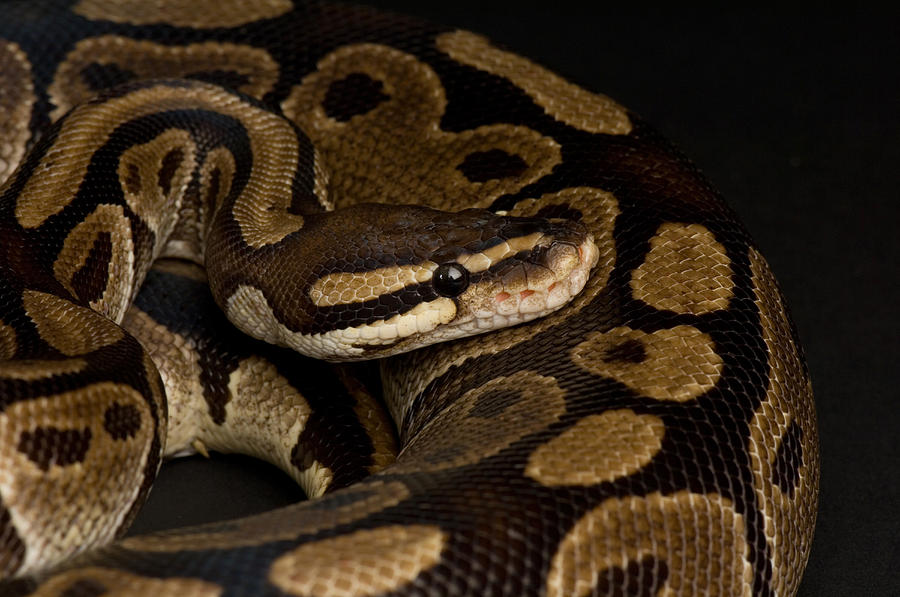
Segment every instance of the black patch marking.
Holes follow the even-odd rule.
[[[193,72],[184,77],[187,78],[214,84],[233,89],[238,89],[250,82],[250,76],[233,71],[220,69]]]
[[[803,462],[802,429],[796,421],[792,421],[781,440],[772,469],[772,481],[784,493],[792,497],[795,489],[799,482],[799,472]]]
[[[88,579],[79,579],[67,587],[60,595],[60,597],[99,597],[108,593],[108,588],[96,580]]]
[[[346,77],[331,83],[323,101],[323,108],[328,116],[340,122],[347,122],[354,116],[366,114],[391,97],[383,93],[383,83],[362,73],[352,73]]]
[[[123,440],[135,437],[141,426],[141,417],[140,413],[136,407],[132,405],[124,405],[117,402],[111,405],[104,413],[104,428],[114,440]]]
[[[171,190],[171,186],[174,175],[177,169],[181,164],[184,158],[184,152],[180,149],[175,149],[171,150],[163,157],[161,167],[158,173],[158,185],[163,191],[164,196],[168,196]]]
[[[84,265],[72,276],[71,284],[80,299],[87,302],[93,301],[102,298],[109,279],[109,265],[111,261],[113,248],[111,236],[109,232],[104,231],[99,233],[92,246]]]
[[[606,351],[602,358],[604,362],[621,362],[638,364],[644,362],[647,356],[645,347],[640,341],[633,339],[628,339]]]
[[[639,561],[630,561],[624,569],[617,567],[607,568],[599,573],[596,588],[593,594],[614,597],[653,597],[657,595],[668,578],[669,572],[666,562],[647,555]]]
[[[221,187],[221,171],[219,168],[215,168],[210,172],[205,201],[205,208],[208,214],[213,213],[217,199],[219,195]]]
[[[515,154],[511,154],[499,149],[492,149],[484,152],[471,152],[457,167],[470,182],[485,182],[493,179],[514,178],[522,174],[528,167],[527,161]]]
[[[124,83],[131,81],[137,78],[136,73],[130,70],[122,68],[115,64],[107,64],[91,63],[82,69],[80,74],[83,82],[93,91],[98,91]]]
[[[67,466],[84,460],[91,441],[92,435],[90,428],[79,429],[60,429],[53,427],[38,427],[31,431],[26,431],[21,433],[17,449],[24,454],[42,470],[47,472],[52,464],[60,466]]]
[[[127,164],[127,172],[123,181],[127,191],[134,195],[139,195],[141,191],[141,179],[138,166],[134,164]]]

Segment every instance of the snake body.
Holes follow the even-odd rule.
[[[0,574],[2,595],[548,595],[793,595],[810,552],[818,484],[818,448],[811,386],[801,350],[774,277],[743,227],[698,171],[638,116],[475,34],[355,7],[317,2],[44,0],[0,5],[0,345]],[[238,450],[270,459],[295,478],[315,500],[241,520],[118,540],[142,504],[163,456],[205,449]],[[381,357],[377,384],[349,365],[323,365],[231,330],[213,302],[239,327],[257,338],[337,361]],[[400,436],[396,451],[379,393]]]

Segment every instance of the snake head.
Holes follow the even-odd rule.
[[[308,263],[282,275],[268,271],[267,280],[286,280],[280,284],[265,281],[233,292],[225,305],[230,318],[251,335],[292,348],[310,356],[332,360],[358,360],[393,355],[431,344],[474,335],[529,321],[559,309],[582,290],[599,256],[591,235],[581,223],[568,220],[507,216],[476,208],[450,214],[421,206],[366,204],[308,218],[304,230],[285,251],[299,253],[286,263]],[[242,323],[241,312],[253,313],[253,320]]]

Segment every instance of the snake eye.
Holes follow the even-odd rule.
[[[432,280],[433,287],[439,295],[447,297],[454,297],[459,295],[468,287],[469,281],[469,272],[462,266],[456,263],[446,263],[438,267],[434,272]]]

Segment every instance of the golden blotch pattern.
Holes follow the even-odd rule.
[[[17,334],[16,333],[15,328],[9,325],[4,322],[0,321],[0,361],[7,359],[11,359],[15,354],[18,348]]]
[[[226,549],[261,545],[274,541],[288,541],[304,534],[309,534],[351,523],[374,513],[395,506],[411,494],[404,484],[397,482],[371,481],[334,492],[327,508],[316,508],[317,502],[305,502],[300,504],[227,523],[209,525],[209,532],[195,531],[185,533],[171,532],[164,535],[148,535],[125,539],[120,544],[123,548],[136,551],[171,552],[217,548]]]
[[[163,107],[173,110],[213,110],[239,120],[250,133],[249,138],[255,165],[241,195],[233,206],[233,216],[238,223],[245,240],[253,249],[275,243],[303,226],[303,217],[288,212],[293,196],[291,182],[298,165],[298,142],[295,130],[282,118],[270,112],[241,101],[224,89],[198,82],[192,86],[173,87],[162,84],[136,90],[123,96],[110,99],[99,108],[94,105],[81,105],[67,118],[54,144],[43,157],[19,195],[15,210],[17,220],[24,228],[35,228],[70,204],[86,173],[90,160],[98,148],[107,142],[110,134],[123,120],[136,119],[160,111]]]
[[[58,360],[45,360],[33,359],[0,361],[0,377],[10,379],[17,379],[27,381],[31,381],[50,378],[55,376],[78,373],[86,367],[87,363],[84,359],[73,358]]]
[[[401,396],[418,396],[435,379],[442,376],[453,367],[462,365],[466,360],[485,354],[497,354],[529,340],[538,334],[569,321],[572,316],[595,299],[605,289],[616,258],[616,252],[613,234],[616,219],[619,214],[618,202],[613,194],[591,187],[573,187],[536,198],[520,200],[507,214],[514,216],[535,216],[543,210],[559,213],[575,210],[581,214],[580,222],[586,225],[592,234],[599,253],[598,262],[583,290],[561,309],[526,325],[515,326],[494,331],[490,334],[491,342],[487,344],[482,337],[467,338],[433,347],[429,347],[393,357],[389,365],[383,368],[385,396],[397,420],[403,420],[405,409]]]
[[[525,474],[546,486],[589,485],[610,481],[634,473],[646,465],[660,449],[665,430],[663,421],[655,416],[647,414],[639,415],[628,409],[620,409],[582,418],[572,427],[553,439],[537,448],[528,459]]]
[[[525,127],[504,124],[488,125],[456,133],[442,131],[439,124],[448,100],[436,72],[412,55],[385,46],[373,44],[353,44],[335,50],[319,61],[317,71],[305,77],[282,104],[285,115],[296,122],[310,137],[329,176],[328,198],[338,208],[361,202],[394,202],[405,197],[434,208],[454,211],[460,209],[460,197],[465,197],[465,207],[486,207],[498,196],[515,192],[550,172],[561,161],[560,148],[557,142]],[[464,173],[463,165],[468,157],[490,155],[498,152],[517,157],[519,166],[513,173],[481,180],[470,180]],[[371,105],[362,106],[338,105],[329,112],[329,103],[336,94],[332,89],[346,84],[368,85],[375,99]],[[333,110],[348,110],[343,116]]]
[[[123,331],[110,320],[86,308],[78,306],[69,301],[50,294],[25,289],[23,293],[23,303],[26,313],[34,323],[42,339],[66,356],[77,356],[84,355],[119,341],[124,337]]]
[[[815,522],[819,479],[819,456],[812,387],[798,347],[791,340],[793,334],[777,284],[763,257],[756,250],[750,249],[750,263],[757,305],[760,311],[763,339],[769,352],[769,376],[765,399],[751,420],[749,449],[752,458],[755,489],[765,517],[765,535],[770,548],[772,568],[782,573],[773,575],[774,592],[779,595],[793,595],[796,591],[809,554]],[[799,425],[798,453],[793,455],[796,478],[790,479],[787,492],[774,481],[779,453],[790,434],[792,425]]]
[[[521,371],[512,375],[496,377],[483,385],[467,392],[421,430],[399,455],[396,464],[390,468],[392,473],[442,470],[478,462],[497,453],[527,435],[541,431],[554,422],[565,412],[564,392],[552,377],[546,377],[530,371]],[[453,435],[447,433],[447,429],[453,429]]]
[[[77,14],[91,20],[108,21],[133,25],[167,24],[172,26],[205,29],[224,27],[235,27],[260,20],[278,17],[290,11],[293,7],[291,0],[259,0],[249,3],[244,0],[168,0],[165,4],[140,0],[116,0],[112,2],[105,0],[81,0],[71,9]]]
[[[275,586],[289,594],[299,597],[366,597],[400,589],[437,563],[446,542],[446,536],[440,528],[428,525],[396,525],[356,531],[349,534],[305,544],[276,559],[269,570],[269,579]]]
[[[88,86],[83,73],[89,68],[122,66],[138,80],[157,78],[186,78],[224,70],[241,80],[232,86],[237,90],[259,99],[273,89],[279,75],[279,65],[264,49],[224,42],[207,42],[184,45],[167,45],[115,35],[104,35],[79,41],[59,66],[47,91],[55,107],[50,116],[55,121],[73,107],[95,96],[98,90]],[[153,6],[148,1],[142,6]]]
[[[0,105],[0,174],[0,185],[10,176],[24,155],[27,143],[30,137],[29,123],[36,98],[30,63],[25,53],[16,43],[0,39]]]
[[[133,387],[111,382],[101,382],[78,389],[11,404],[0,415],[0,470],[9,472],[0,476],[0,495],[15,527],[33,554],[40,554],[42,566],[56,563],[89,546],[103,544],[113,539],[125,514],[139,495],[144,479],[144,464],[150,456],[151,440],[156,432],[147,400]],[[115,419],[115,413],[126,413],[126,419]],[[36,562],[26,556],[26,568]]]
[[[613,378],[627,386],[639,394],[657,399],[681,402],[693,399],[714,387],[720,378],[723,363],[710,336],[691,326],[682,325],[649,333],[623,326],[614,328],[604,333],[592,333],[572,350],[572,359],[577,365],[595,374]]]
[[[157,236],[166,238],[174,225],[175,215],[179,212],[182,199],[194,167],[196,148],[188,131],[179,129],[168,129],[150,141],[130,146],[120,157],[117,173],[127,204],[148,226]]]
[[[83,300],[89,300],[91,308],[115,321],[119,321],[132,298],[134,279],[144,273],[136,271],[135,249],[130,220],[121,206],[102,204],[75,226],[64,239],[62,248],[53,264],[54,275],[67,290]],[[75,278],[88,263],[95,244],[101,240],[101,235],[110,243],[109,260],[104,271],[93,272],[90,282],[99,286],[90,290],[91,296],[80,296],[81,288],[76,287]]]
[[[655,493],[642,497],[610,498],[583,516],[565,536],[552,559],[547,581],[546,593],[548,597],[583,597],[594,594],[593,589],[604,579],[612,581],[615,571],[625,571],[629,564],[651,556],[657,561],[656,573],[666,578],[658,578],[663,589],[654,594],[669,597],[692,597],[698,595],[751,596],[753,568],[748,560],[749,550],[744,538],[745,521],[730,501],[716,494],[695,494],[682,491],[668,496]]]
[[[650,250],[645,260],[633,273],[630,284],[634,297],[658,309],[697,315],[727,308],[733,293],[733,283],[730,262],[725,249],[708,229],[702,225],[667,222],[661,225],[656,234],[650,241]]]
[[[172,578],[158,579],[145,577],[125,571],[96,567],[87,567],[79,569],[63,572],[53,576],[42,584],[31,595],[35,597],[66,597],[71,594],[82,594],[77,588],[94,590],[96,595],[107,597],[132,597],[136,595],[177,595],[181,597],[219,597],[223,592],[222,587],[214,583],[190,578]]]
[[[578,129],[593,133],[618,135],[629,134],[632,126],[625,109],[605,95],[592,93],[567,81],[558,75],[521,56],[496,48],[484,37],[465,30],[441,34],[436,41],[438,48],[459,62],[507,79],[523,90],[550,116]]]

